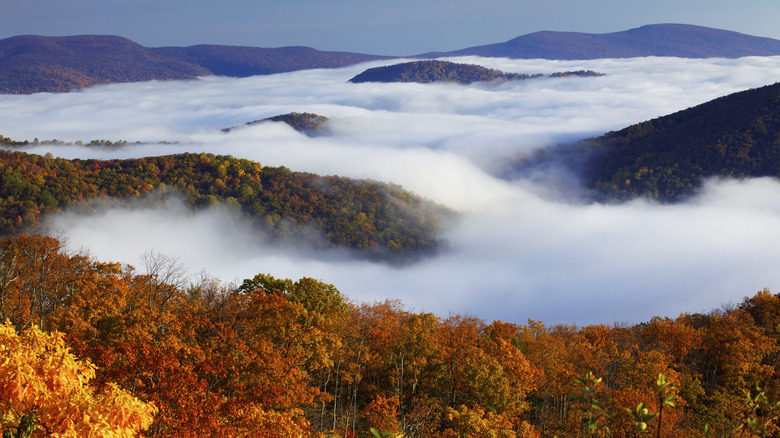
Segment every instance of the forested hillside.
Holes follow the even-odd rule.
[[[702,183],[703,178],[716,176],[740,178],[765,176],[780,177],[780,82],[772,85],[733,94],[666,116],[640,123],[586,142],[587,146],[599,151],[587,172],[587,184],[606,197],[623,199],[640,196],[669,201],[674,201],[695,193]]]
[[[141,270],[67,254],[55,238],[23,235],[0,239],[0,317],[13,327],[0,331],[0,395],[0,429],[9,434],[24,426],[40,432],[78,426],[84,435],[99,427],[130,431],[144,428],[149,437],[370,437],[369,428],[416,437],[494,437],[611,436],[619,437],[770,436],[776,435],[780,379],[778,372],[780,297],[764,290],[731,307],[674,317],[658,317],[635,325],[547,326],[534,320],[523,325],[457,315],[445,317],[409,310],[399,301],[354,304],[331,285],[309,278],[292,281],[261,274],[232,287],[209,278],[186,286],[174,259],[151,255]],[[109,390],[126,405],[104,404],[99,397],[73,398],[59,388],[87,386],[97,394]],[[31,328],[35,325],[64,339],[60,345]],[[89,360],[95,372],[70,373]],[[84,411],[103,421],[89,421]],[[30,381],[29,391],[17,384]]]
[[[335,68],[373,60],[392,58],[387,56],[345,52],[319,51],[309,47],[291,47],[269,48],[217,45],[147,48],[119,36],[103,35],[88,35],[57,37],[23,35],[0,40],[0,93],[60,92],[105,83],[194,78],[207,75],[242,77],[317,68]],[[434,52],[414,56],[418,58],[432,58],[450,56],[471,56],[555,59],[584,59],[655,56],[670,56],[687,58],[769,56],[780,54],[780,40],[757,37],[724,30],[681,24],[655,24],[619,32],[600,34],[543,31],[521,36],[502,43],[467,48],[450,52]]]
[[[384,57],[343,52],[325,52],[306,47],[261,48],[210,45],[182,47],[147,48],[122,37],[106,35],[88,35],[61,37],[25,35],[0,40],[0,93],[23,94],[42,92],[62,92],[100,84],[157,80],[194,79],[200,76],[218,75],[238,77],[294,71],[304,69],[341,67]]]
[[[356,248],[369,256],[392,260],[399,260],[434,250],[440,243],[438,236],[445,219],[452,216],[451,212],[413,195],[396,186],[370,181],[357,181],[339,177],[293,172],[286,168],[263,167],[259,163],[227,156],[205,154],[186,154],[125,160],[71,160],[0,150],[0,233],[11,234],[30,229],[38,223],[43,215],[56,212],[94,198],[107,197],[120,201],[152,194],[182,196],[190,208],[201,208],[217,205],[233,207],[248,220],[280,239],[299,240],[312,233],[306,230],[313,228],[323,234],[329,246]],[[309,244],[323,246],[314,239]]]
[[[373,82],[415,82],[419,83],[442,82],[451,82],[461,84],[468,84],[479,81],[512,80],[523,79],[540,76],[514,73],[505,73],[499,70],[489,69],[478,65],[457,63],[442,61],[429,60],[403,63],[380,67],[370,68],[350,79],[352,83]]]
[[[325,133],[326,129],[325,125],[329,118],[317,114],[304,112],[304,113],[293,112],[291,113],[283,114],[249,122],[243,125],[223,129],[224,133],[245,126],[250,126],[268,122],[282,122],[287,124],[294,129],[309,136],[316,136]]]
[[[403,63],[380,67],[370,68],[350,79],[352,83],[375,82],[391,83],[396,82],[412,82],[421,83],[446,82],[466,85],[476,82],[503,81],[540,78],[546,76],[540,73],[534,74],[506,73],[499,70],[486,68],[478,65],[457,63],[445,61],[428,60]],[[589,70],[581,70],[551,73],[548,77],[586,77],[603,76],[603,74]]]
[[[319,51],[309,47],[293,47],[267,48],[215,45],[197,45],[188,47],[165,47],[149,49],[154,53],[184,62],[195,64],[206,69],[213,74],[222,76],[239,77],[286,72],[308,69],[323,68],[336,68],[388,57],[346,52],[333,52]]]

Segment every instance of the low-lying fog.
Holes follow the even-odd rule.
[[[780,185],[776,180],[711,181],[701,195],[682,205],[660,205],[640,200],[620,205],[593,204],[576,199],[577,187],[544,188],[538,180],[499,178],[508,159],[538,148],[592,136],[693,106],[726,94],[775,82],[780,76],[780,57],[700,60],[645,58],[584,61],[507,60],[469,57],[454,59],[512,72],[533,74],[585,69],[607,74],[602,77],[545,78],[492,85],[394,84],[351,84],[346,80],[376,63],[331,70],[316,70],[240,79],[211,77],[189,82],[158,82],[108,85],[64,94],[0,95],[0,133],[13,139],[106,140],[150,143],[113,149],[43,145],[28,150],[70,158],[121,158],[195,151],[228,154],[294,170],[394,182],[422,196],[461,211],[462,219],[447,234],[448,252],[402,268],[338,258],[319,260],[298,251],[275,249],[218,211],[189,213],[173,201],[158,207],[110,210],[86,216],[71,211],[50,219],[51,226],[67,233],[71,249],[86,248],[96,259],[140,265],[140,255],[151,250],[177,257],[194,275],[203,270],[225,281],[239,281],[260,272],[284,278],[314,277],[334,285],[355,302],[399,298],[412,310],[434,312],[444,317],[452,313],[523,323],[529,318],[550,323],[642,322],[655,315],[676,316],[682,312],[700,312],[737,302],[765,287],[780,292]],[[221,129],[292,111],[316,113],[330,118],[328,136],[310,138],[280,123],[263,124],[223,133]]]

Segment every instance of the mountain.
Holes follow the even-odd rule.
[[[29,35],[0,39],[0,93],[13,94],[26,94],[40,92],[61,92],[107,83],[178,79],[193,79],[199,76],[218,75],[240,77],[316,68],[335,68],[384,57],[342,52],[322,52],[308,47],[260,48],[210,45],[186,47],[147,48],[122,37],[90,35],[62,37],[48,37]]]
[[[583,144],[597,152],[586,173],[586,184],[602,195],[612,198],[625,199],[641,196],[668,201],[675,201],[696,192],[705,177],[756,177],[767,176],[780,178],[780,82],[763,87],[739,92],[669,115],[630,126],[617,132],[610,132],[600,138],[588,140]]]
[[[532,74],[506,73],[499,70],[489,69],[478,65],[432,60],[427,60],[395,64],[381,67],[370,68],[350,79],[349,82],[357,83],[374,82],[386,83],[401,82],[429,83],[436,82],[450,82],[464,85],[482,81],[504,81],[540,78],[546,76],[540,73]],[[552,73],[548,77],[590,77],[603,76],[604,74],[589,70],[580,70]]]
[[[157,54],[142,46],[127,39],[115,36],[95,36],[47,37],[29,35],[0,40],[0,93],[25,94],[39,92],[62,92],[104,83],[144,81],[158,79],[190,79],[210,74],[209,70],[194,64],[184,62]]]
[[[499,81],[508,81],[524,79],[532,79],[544,77],[541,73],[528,74],[522,73],[508,73],[474,64],[462,64],[453,62],[429,60],[430,61],[415,61],[370,68],[352,78],[349,82],[357,83],[368,82],[416,82],[422,84],[434,82],[450,82],[463,85],[467,85],[476,82]],[[589,70],[579,70],[552,73],[548,76],[555,78],[604,76],[604,74]]]
[[[294,129],[311,137],[315,137],[326,133],[326,127],[327,117],[312,113],[305,112],[303,113],[292,112],[292,113],[283,114],[262,119],[246,123],[241,125],[223,129],[222,131],[227,132],[247,126],[251,126],[268,122],[282,122],[287,124]],[[0,136],[0,143],[4,139]]]
[[[258,163],[229,156],[206,154],[188,154],[121,160],[69,160],[0,149],[0,236],[33,230],[43,216],[59,212],[69,207],[90,208],[89,200],[101,199],[119,204],[148,195],[179,196],[191,210],[220,205],[239,213],[240,218],[256,226],[278,240],[305,244],[314,249],[337,247],[353,249],[372,259],[401,262],[435,251],[440,246],[439,234],[445,220],[454,216],[453,212],[391,184],[291,171],[287,168],[262,166]],[[3,137],[3,144],[12,145],[20,143]]]
[[[383,59],[387,57],[346,52],[326,52],[307,47],[260,48],[252,47],[215,45],[198,45],[189,47],[166,47],[149,49],[154,53],[165,56],[171,59],[196,65],[206,69],[212,74],[217,75],[235,77],[244,77],[320,68],[338,68],[372,60]]]
[[[61,92],[105,83],[195,78],[199,76],[218,75],[237,77],[277,73],[316,68],[334,68],[391,57],[345,52],[326,52],[307,47],[264,48],[217,45],[147,48],[122,37],[91,35],[56,37],[25,35],[0,40],[0,93],[21,94],[40,92]],[[415,56],[425,58],[472,55],[491,57],[562,59],[584,59],[649,56],[671,56],[687,58],[761,56],[780,55],[780,40],[751,36],[735,32],[684,24],[656,24],[620,32],[600,34],[544,31],[525,35],[503,43],[480,46],[449,52],[434,52]]]
[[[735,58],[746,56],[765,56],[780,55],[780,40],[752,36],[730,31],[684,24],[654,24],[619,32],[599,34],[544,31],[524,35],[502,43],[479,46],[448,52],[432,52],[417,56],[427,58],[474,55],[488,57],[502,57],[524,59],[534,58],[572,60],[578,59],[619,58],[651,56],[665,56],[689,58],[707,58],[712,57]]]
[[[505,73],[501,71],[487,68],[478,65],[457,63],[442,61],[428,60],[403,63],[368,69],[352,78],[348,81],[353,83],[374,82],[415,82],[419,83],[442,82],[451,82],[461,84],[468,84],[479,81],[514,80],[532,78],[540,75],[530,75],[514,73]]]

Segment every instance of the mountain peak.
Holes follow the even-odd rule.
[[[617,58],[654,56],[664,56],[690,58],[707,58],[712,57],[735,58],[746,56],[767,56],[780,55],[780,40],[747,35],[736,32],[694,25],[671,23],[647,25],[624,31],[598,34],[575,32],[541,31],[519,36],[503,43],[472,47],[451,52],[428,53],[420,57],[464,56],[468,55],[525,59],[535,58],[572,60],[579,59]]]

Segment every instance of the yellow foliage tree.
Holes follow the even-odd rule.
[[[151,425],[156,408],[135,398],[128,392],[112,385],[97,395],[87,383],[95,377],[95,366],[86,361],[79,361],[67,348],[61,333],[44,333],[35,325],[19,334],[7,320],[0,328],[0,427],[3,431],[3,438],[66,437],[81,437],[85,436],[111,438],[136,436]]]
[[[447,417],[451,424],[451,427],[445,430],[442,436],[448,438],[538,438],[539,434],[531,427],[527,423],[521,422],[519,435],[514,429],[512,421],[498,414],[487,412],[479,406],[470,408],[462,404],[458,409],[447,408]]]

